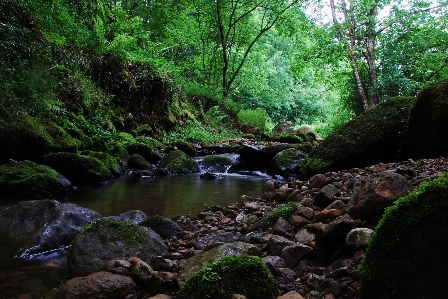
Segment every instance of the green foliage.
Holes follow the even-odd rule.
[[[286,204],[282,205],[276,210],[268,215],[266,218],[266,224],[268,225],[272,225],[276,223],[280,217],[287,219],[292,215],[295,213],[296,207],[300,202],[297,202],[293,201]]]
[[[133,224],[129,222],[114,220],[116,219],[108,218],[104,217],[89,223],[82,227],[79,232],[77,237],[91,230],[101,230],[101,226],[110,226],[118,230],[126,236],[126,245],[133,245],[144,244],[149,238],[147,234],[142,230],[140,226]]]
[[[408,270],[406,267],[396,267],[402,257],[409,253],[410,248],[407,244],[411,242],[409,239],[414,229],[426,221],[431,222],[440,223],[445,226],[448,222],[446,215],[448,207],[448,173],[442,173],[437,178],[429,180],[421,184],[418,188],[406,195],[400,198],[390,207],[385,212],[369,242],[365,257],[361,262],[358,268],[363,282],[369,285],[369,289],[377,291],[377,297],[386,298],[396,298],[396,292],[400,292],[397,281],[393,280],[391,275],[389,269],[399,269],[400,272],[399,277],[406,277]]]
[[[316,171],[320,171],[325,169],[330,164],[319,158],[314,158],[308,157],[300,164],[299,169],[300,174],[306,177],[310,176],[310,175],[315,173]]]
[[[237,113],[238,119],[241,124],[251,125],[255,126],[259,128],[261,132],[265,132],[267,129],[268,122],[270,122],[270,118],[266,112],[266,111],[260,108],[255,109],[241,110]]]
[[[208,298],[225,299],[229,299],[234,294],[240,294],[245,296],[249,299],[257,299],[272,298],[274,290],[274,281],[271,273],[261,258],[253,256],[243,255],[241,256],[227,256],[206,266],[199,272],[188,277],[186,282],[182,287],[180,291],[186,299]]]

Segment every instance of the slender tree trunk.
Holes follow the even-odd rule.
[[[376,25],[377,7],[376,2],[369,11],[368,15],[368,19],[366,31],[366,44],[367,62],[369,70],[369,103],[371,107],[375,106],[379,101],[379,97],[377,87],[377,73],[376,64],[375,45],[376,35],[377,37],[376,29]]]

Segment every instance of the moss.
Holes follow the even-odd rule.
[[[278,166],[282,167],[286,167],[290,166],[293,161],[297,160],[304,159],[305,155],[305,154],[295,149],[291,148],[292,149],[287,149],[282,151],[279,153],[273,158]]]
[[[199,170],[198,164],[196,162],[183,152],[179,150],[171,152],[166,156],[162,159],[160,167],[168,169],[172,174],[184,174],[198,172]]]
[[[203,163],[205,167],[210,167],[216,165],[231,165],[232,163],[232,161],[228,158],[223,156],[219,156],[211,155],[212,156],[208,156],[203,159]]]
[[[397,293],[404,294],[399,281],[420,273],[409,264],[412,255],[411,248],[416,241],[411,236],[416,229],[426,223],[437,223],[445,228],[448,223],[448,173],[444,173],[435,179],[424,182],[415,190],[397,200],[393,205],[387,209],[370,240],[365,257],[359,266],[359,271],[362,281],[362,298],[398,298]],[[439,246],[442,251],[446,251],[446,243],[437,241],[438,244],[429,245],[434,252]],[[431,266],[424,263],[423,268]],[[427,275],[423,269],[421,275]],[[409,298],[404,295],[399,298]],[[434,257],[440,261],[440,257]],[[419,248],[418,253],[423,249]],[[431,272],[436,270],[431,268]]]
[[[395,97],[382,102],[367,111],[341,127],[328,136],[323,142],[309,153],[309,158],[324,161],[325,171],[348,169],[354,167],[362,167],[381,162],[393,162],[401,159],[401,152],[404,140],[405,132],[410,110],[415,101],[415,97]],[[309,176],[324,171],[317,167],[316,163],[313,163],[314,168],[310,168],[306,175]]]
[[[321,159],[319,159],[307,157],[301,164],[299,168],[299,173],[305,177],[308,177],[318,172],[322,172],[322,173],[326,172],[326,170],[330,163],[325,161]]]
[[[96,158],[102,162],[112,173],[116,173],[120,170],[120,166],[116,158],[108,154],[103,152],[91,151],[84,151],[80,153],[82,154],[82,155]]]
[[[63,176],[50,167],[25,160],[25,161],[18,162],[12,161],[10,164],[0,165],[0,189],[2,190],[2,194],[10,194],[22,196],[25,195],[30,195],[37,196],[41,193],[49,195],[61,195],[65,194],[72,189],[70,182],[66,180]]]
[[[283,133],[278,136],[278,140],[279,142],[290,143],[300,143],[304,141],[305,140],[301,137],[295,134],[291,133]]]
[[[128,161],[128,162],[131,167],[136,170],[147,170],[151,169],[151,167],[150,163],[145,160],[141,155],[137,154],[132,154]]]
[[[276,210],[269,214],[266,218],[266,224],[268,225],[272,225],[276,223],[280,217],[287,219],[295,213],[296,207],[299,203],[294,201],[288,203],[281,206]]]
[[[240,294],[245,296],[249,299],[255,299],[272,298],[274,291],[274,281],[271,273],[261,258],[246,255],[240,256],[228,256],[218,260],[206,266],[199,272],[190,276],[180,290],[181,294],[187,299],[207,298],[220,299],[230,299],[233,294]]]
[[[126,239],[126,244],[132,246],[140,244],[145,244],[149,237],[141,228],[141,227],[135,224],[129,222],[121,221],[116,220],[111,218],[101,218],[89,223],[82,227],[77,236],[77,237],[82,235],[91,230],[101,229],[102,226],[110,226],[116,229],[125,235]]]
[[[65,130],[54,123],[46,120],[34,118],[27,115],[20,115],[20,116],[8,119],[0,129],[0,163],[7,163],[9,159],[20,160],[30,160],[36,162],[41,162],[43,156],[50,152],[66,151],[67,152],[76,152],[81,144],[79,140],[72,138]]]
[[[109,170],[100,160],[96,158],[73,153],[63,153],[55,153],[46,155],[43,160],[43,163],[53,168],[57,171],[62,174],[70,180],[77,181],[102,181],[109,180],[113,178],[112,174]]]

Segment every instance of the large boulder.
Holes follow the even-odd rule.
[[[0,164],[9,162],[10,159],[17,160],[28,160],[40,163],[43,156],[51,152],[65,151],[68,152],[76,152],[81,145],[80,141],[72,137],[62,128],[50,121],[41,119],[34,118],[28,115],[22,115],[5,120],[0,127]]]
[[[68,253],[67,261],[69,273],[72,277],[81,276],[85,276],[100,270],[105,262],[115,259],[127,260],[131,256],[135,256],[145,261],[149,261],[153,257],[162,255],[167,253],[167,248],[160,236],[150,229],[145,227],[139,226],[129,222],[118,221],[110,218],[101,218],[85,226],[74,240],[72,245]]]
[[[82,155],[96,158],[102,162],[109,170],[114,176],[119,176],[124,173],[124,170],[120,165],[117,158],[108,154],[108,153],[93,151],[86,150],[81,152]]]
[[[303,176],[307,178],[315,174],[344,169],[349,169],[353,167],[362,167],[382,162],[391,162],[398,161],[401,157],[401,151],[404,141],[404,135],[409,114],[409,112],[415,101],[414,97],[395,97],[380,103],[341,127],[329,135],[326,139],[310,152],[308,158],[301,164],[300,171]]]
[[[36,198],[52,196],[60,196],[65,195],[73,190],[72,183],[63,176],[50,167],[26,160],[19,162],[12,161],[10,164],[0,165],[0,187],[2,196],[21,197],[34,197]]]
[[[446,137],[448,133],[448,79],[440,82],[429,85],[420,92],[413,108],[411,109],[406,137],[405,156],[411,158],[415,159],[426,158],[435,158],[448,155],[448,140]]]
[[[30,255],[42,253],[70,245],[83,226],[89,222],[101,218],[100,214],[92,210],[80,207],[74,204],[68,203],[61,203],[55,200],[35,200],[31,201],[24,201],[12,206],[6,207],[0,209],[0,244],[5,245],[12,246],[18,257],[23,258],[29,257]]]
[[[139,290],[133,279],[127,276],[105,272],[97,272],[84,277],[77,277],[69,280],[60,287],[56,294],[55,299],[66,299],[89,298],[93,299],[108,298],[113,299],[134,298],[135,294]]]
[[[168,170],[171,174],[175,175],[179,175],[199,172],[199,167],[196,161],[191,158],[182,151],[180,150],[176,150],[169,153],[162,159],[160,164],[160,168],[164,168]]]
[[[448,276],[446,269],[448,262],[448,232],[446,228],[448,224],[447,212],[448,208],[448,173],[442,173],[438,178],[426,181],[413,191],[397,200],[394,205],[387,209],[369,242],[368,248],[359,268],[361,277],[361,299],[380,298],[446,298],[446,283]]]
[[[113,176],[109,169],[99,160],[93,157],[81,155],[75,153],[61,152],[59,153],[54,153],[44,156],[43,160],[43,164],[48,165],[72,181],[102,182],[114,179]]]
[[[145,218],[139,225],[144,226],[150,228],[162,237],[167,238],[175,236],[176,237],[182,239],[184,238],[182,230],[178,224],[172,220],[162,216],[156,215]]]

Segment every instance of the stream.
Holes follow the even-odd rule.
[[[237,203],[242,194],[254,197],[262,195],[262,185],[271,178],[263,173],[239,174],[222,173],[218,179],[205,179],[196,174],[182,176],[150,177],[135,177],[131,175],[125,175],[111,182],[100,184],[77,184],[78,190],[63,198],[53,198],[61,202],[73,203],[83,207],[92,209],[105,216],[114,216],[132,210],[141,210],[149,216],[160,215],[169,218],[190,214],[194,215],[211,205],[225,206]],[[22,294],[29,294],[43,297],[51,289],[60,285],[66,275],[66,248],[28,260],[5,260],[3,252],[5,248],[0,248],[0,298],[16,298]],[[8,206],[18,202],[17,199],[1,198],[0,207]]]

